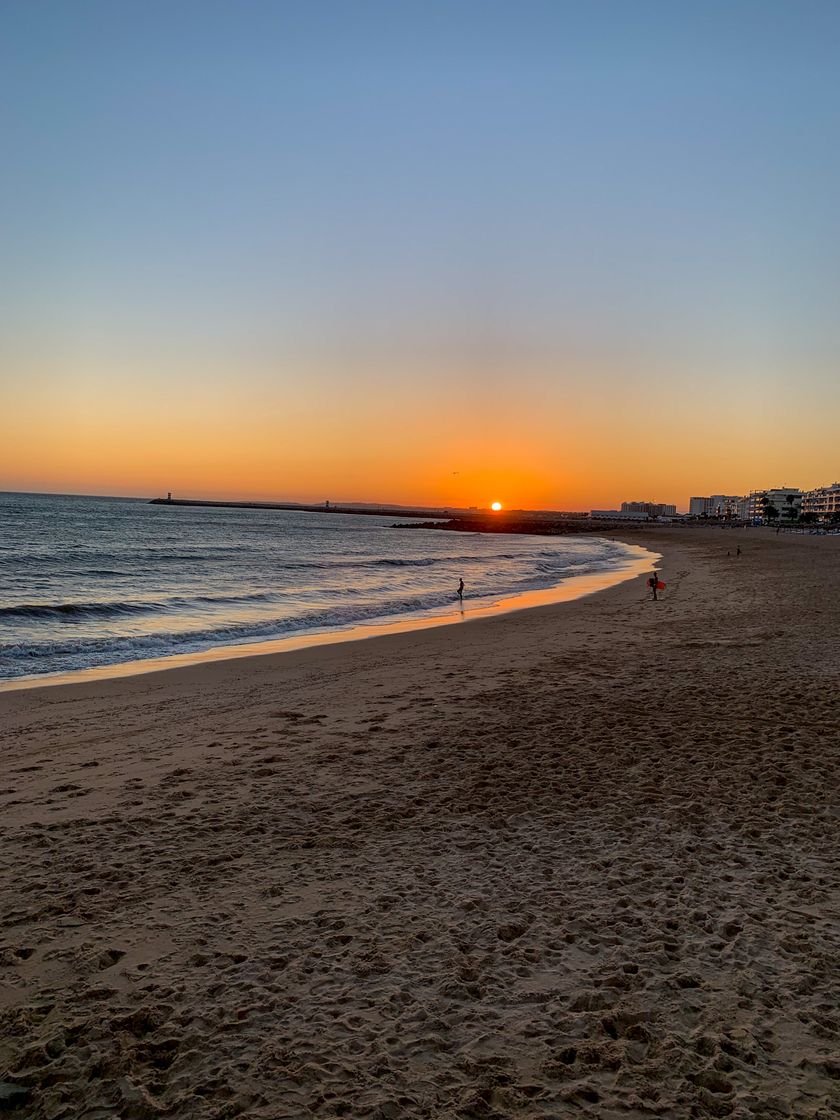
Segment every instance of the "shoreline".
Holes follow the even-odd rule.
[[[516,611],[570,602],[582,597],[598,593],[649,572],[661,559],[661,555],[639,545],[621,541],[629,549],[635,550],[628,557],[626,567],[569,577],[549,588],[530,590],[507,596],[486,605],[460,609],[454,606],[448,613],[434,615],[419,613],[391,621],[359,623],[340,628],[324,629],[238,644],[213,646],[205,650],[138,659],[82,669],[0,680],[0,693],[94,682],[194,667],[206,664],[289,653],[299,650],[365,640],[488,619]]]
[[[382,517],[401,516],[412,518],[448,516],[446,510],[433,507],[407,507],[401,512],[400,506],[371,506],[348,503],[344,506],[324,503],[320,504],[260,501],[203,499],[178,499],[157,497],[147,500],[147,504],[157,506],[191,508],[224,508],[251,509],[260,511],[273,510],[284,512],[300,512],[324,514],[346,514],[356,516],[378,516]]]
[[[91,1115],[209,1120],[240,1115],[259,1120],[313,1116],[411,1120],[482,1115],[523,1120],[579,1115],[611,1120],[659,1117],[827,1118],[836,1112],[840,933],[840,709],[840,578],[836,539],[754,532],[737,559],[728,535],[667,530],[629,538],[659,553],[667,593],[654,604],[637,578],[575,600],[424,630],[83,684],[28,689],[0,694],[4,771],[0,798],[0,1076],[25,1102],[9,1120]]]

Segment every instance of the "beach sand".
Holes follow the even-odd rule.
[[[420,1117],[839,1117],[840,1113],[840,693],[840,540],[704,529],[628,530],[627,539],[662,552],[667,592],[652,604],[640,579],[576,602],[438,629],[90,684],[0,694],[0,1077],[28,1091],[28,1102],[8,1115],[35,1118]]]

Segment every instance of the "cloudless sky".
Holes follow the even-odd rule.
[[[835,2],[620,0],[201,2],[4,2],[0,15],[0,489],[350,500],[586,508],[638,497],[685,503],[689,494],[832,482],[837,477],[840,406],[840,6]]]

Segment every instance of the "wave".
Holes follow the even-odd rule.
[[[273,542],[262,540],[251,547],[240,545],[186,548],[166,550],[158,547],[130,547],[102,552],[92,547],[20,551],[0,549],[0,566],[8,566],[20,570],[22,565],[51,567],[59,566],[64,573],[70,565],[81,574],[100,576],[135,576],[138,567],[153,564],[193,563],[205,567],[228,561],[241,565],[241,557],[265,558],[262,549]],[[372,557],[362,555],[338,558],[323,554],[319,560],[290,560],[269,550],[268,556],[280,571],[447,566],[473,562],[479,558],[482,562],[503,561],[551,560],[557,556],[556,550],[536,548],[531,552],[493,552],[436,556]],[[574,542],[564,541],[566,552],[578,551]],[[109,562],[120,567],[107,566]],[[589,542],[583,547],[588,551]]]
[[[0,619],[43,619],[85,617],[112,618],[146,612],[149,605],[136,603],[56,603],[54,604],[20,604],[13,606],[0,608]]]
[[[495,561],[508,561],[527,562],[534,559],[556,557],[555,553],[545,551],[533,554],[493,553],[416,557],[391,557],[336,559],[328,558],[316,561],[299,561],[284,563],[282,559],[278,559],[278,570],[282,571],[366,569],[449,567],[479,562],[485,564]],[[561,558],[565,567],[565,558]]]
[[[45,603],[26,603],[0,608],[0,621],[7,619],[114,619],[135,615],[168,613],[175,610],[197,606],[242,604],[251,602],[268,601],[272,598],[268,593],[252,593],[243,595],[217,596],[171,597],[164,600]]]
[[[425,611],[441,607],[441,595],[428,596],[310,611],[298,615],[253,621],[235,622],[197,630],[163,631],[146,634],[0,644],[0,660],[7,658],[32,660],[53,659],[60,660],[83,653],[90,664],[100,664],[152,656],[165,652],[190,652],[220,644],[228,645],[251,640],[278,637],[297,632],[342,627],[385,617]]]
[[[193,548],[165,551],[157,547],[114,549],[104,554],[93,547],[35,550],[0,553],[0,566],[18,568],[23,563],[48,566],[57,565],[63,570],[70,564],[88,565],[93,561],[112,560],[123,565],[147,565],[151,563],[182,563],[186,562],[207,564],[248,555],[251,550],[241,546],[207,548],[198,544]]]
[[[144,615],[163,615],[186,610],[202,610],[206,608],[277,602],[288,589],[278,582],[277,593],[263,592],[223,595],[172,596],[155,599],[51,602],[27,602],[0,607],[0,622],[18,620],[28,621],[115,620]],[[459,569],[476,561],[476,556],[461,555],[442,557],[380,558],[355,561],[307,561],[277,567],[278,575],[287,570],[356,570],[421,569],[438,567]],[[543,576],[558,579],[583,566],[555,556],[553,564],[545,561],[536,563],[532,572],[505,572],[504,583],[485,590],[484,594],[514,592],[525,586],[533,586],[532,580]],[[368,586],[361,588],[347,587],[341,594],[353,596],[358,593],[376,595],[386,591],[386,587]],[[499,552],[482,557],[482,563],[530,559]],[[321,591],[329,595],[329,589],[325,586]],[[589,567],[598,567],[597,561]]]
[[[470,607],[533,589],[555,586],[581,572],[615,567],[626,559],[626,549],[597,538],[493,537],[423,531],[393,533],[391,526],[348,517],[340,529],[312,516],[254,520],[225,516],[174,521],[161,533],[158,516],[141,503],[101,507],[93,500],[64,506],[67,514],[54,525],[38,502],[0,546],[0,678],[58,672],[281,637],[295,633],[339,630],[356,624],[408,616],[426,617],[451,611],[459,575],[466,581]]]
[[[188,630],[177,629],[178,615],[173,616],[173,629],[127,635],[103,635],[99,637],[61,638],[40,641],[0,643],[0,678],[56,672],[175,654],[196,652],[217,646],[227,646],[284,637],[303,632],[320,632],[411,615],[425,617],[453,609],[455,596],[444,591],[427,592],[419,595],[386,596],[375,601],[326,606],[293,614],[260,619],[242,620]],[[473,587],[471,601],[475,606],[526,591],[555,584],[564,577],[556,571],[551,579],[513,578],[503,585]],[[100,607],[107,604],[64,604],[69,607]],[[604,563],[596,566],[602,568],[618,566]]]

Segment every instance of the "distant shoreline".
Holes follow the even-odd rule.
[[[501,514],[477,514],[473,516],[449,517],[435,521],[415,522],[411,524],[394,523],[393,529],[430,529],[454,532],[541,535],[579,535],[588,534],[600,536],[612,535],[618,530],[622,530],[626,527],[618,522],[593,521],[583,515],[580,519],[560,518],[555,515],[518,517],[514,518]]]
[[[468,533],[485,533],[550,536],[567,535],[591,535],[610,537],[629,532],[648,531],[652,528],[670,528],[662,522],[592,519],[588,515],[545,511],[504,510],[496,513],[486,510],[460,510],[390,506],[336,505],[271,502],[154,498],[149,503],[155,505],[187,507],[234,508],[316,513],[360,515],[412,519],[407,525],[395,520],[391,527],[395,529],[429,529]]]
[[[626,522],[593,521],[586,514],[572,515],[549,511],[505,511],[493,513],[485,510],[452,510],[448,508],[383,506],[307,504],[274,502],[154,498],[148,504],[185,507],[235,508],[328,514],[343,514],[401,518],[411,518],[413,523],[406,525],[395,522],[392,528],[428,528],[467,532],[488,532],[518,534],[553,535],[584,533],[597,533],[626,527]]]
[[[444,518],[451,516],[449,511],[444,509],[424,508],[415,510],[393,506],[389,507],[371,507],[355,505],[312,504],[269,502],[154,498],[148,504],[179,507],[235,508],[300,512],[308,512],[326,514],[336,513],[375,516],[393,516],[419,518],[439,517]]]

